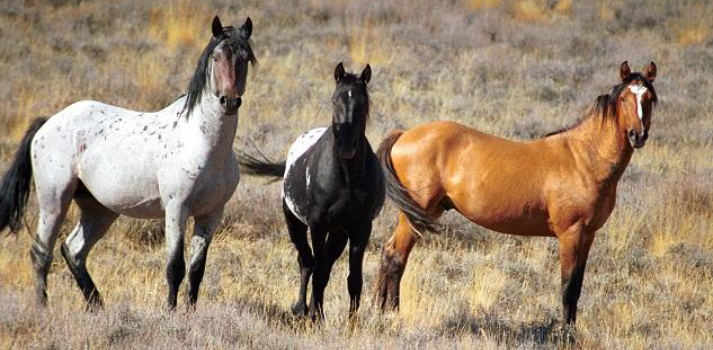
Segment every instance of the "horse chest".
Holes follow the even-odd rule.
[[[305,224],[326,220],[331,223],[336,223],[344,221],[371,219],[369,212],[371,205],[368,189],[363,186],[351,186],[347,187],[345,182],[336,179],[326,174],[311,173],[308,167],[299,172],[300,167],[296,167],[294,173],[289,173],[286,177],[283,192],[283,197],[289,209]]]
[[[162,189],[171,199],[175,196],[184,200],[186,204],[191,210],[192,215],[198,216],[212,212],[215,208],[224,204],[230,199],[239,181],[239,172],[236,160],[231,151],[228,155],[216,159],[208,157],[181,162],[172,162],[164,172],[172,174],[176,179],[171,185],[167,184]],[[175,164],[181,164],[176,169]]]

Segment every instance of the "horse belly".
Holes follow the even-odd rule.
[[[459,212],[471,221],[490,230],[508,234],[523,236],[554,236],[549,224],[549,213],[538,202],[526,200],[521,198],[512,198],[503,194],[481,195],[475,193],[460,201],[455,198],[454,203]]]
[[[502,233],[521,236],[555,236],[555,235],[550,228],[546,220],[535,217],[527,217],[519,216],[517,217],[504,218],[500,217],[495,218],[491,217],[469,217],[468,219],[481,226],[490,230]]]
[[[89,152],[83,159],[79,178],[92,195],[103,205],[114,212],[136,218],[161,218],[164,214],[156,173],[151,161],[144,158],[146,153],[138,153],[116,152],[101,154]]]

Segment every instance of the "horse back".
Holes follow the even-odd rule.
[[[417,127],[404,133],[395,143],[391,152],[393,166],[399,179],[420,206],[437,215],[444,210],[455,209],[472,221],[491,230],[518,235],[552,236],[560,222],[580,217],[584,213],[588,213],[596,200],[596,195],[591,193],[587,177],[581,174],[566,147],[543,140],[528,142],[516,142],[483,133],[454,122],[436,122]]]

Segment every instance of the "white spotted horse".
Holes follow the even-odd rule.
[[[365,135],[365,130],[369,112],[369,100],[367,88],[372,70],[368,64],[359,77],[346,72],[340,62],[335,71],[336,88],[332,97],[333,113],[331,126],[311,130],[299,137],[290,148],[286,162],[272,162],[241,155],[240,164],[244,173],[272,177],[284,177],[282,197],[284,214],[290,237],[298,253],[301,281],[298,300],[292,311],[297,315],[310,315],[313,320],[321,321],[324,317],[322,306],[324,291],[327,285],[332,267],[349,242],[349,262],[348,289],[350,299],[349,316],[353,319],[359,307],[363,281],[362,266],[364,254],[371,232],[373,219],[379,214],[385,198],[385,188],[382,169]],[[312,299],[309,308],[306,303],[307,285],[312,274]],[[308,243],[307,235],[308,227],[311,233],[312,248]]]
[[[212,22],[212,36],[200,58],[186,94],[162,110],[153,113],[133,111],[93,101],[81,101],[73,104],[48,119],[38,119],[28,130],[8,171],[3,177],[0,189],[0,231],[9,226],[13,233],[18,230],[30,191],[30,181],[34,178],[39,209],[39,223],[31,254],[36,276],[36,292],[38,303],[44,305],[47,301],[47,273],[53,258],[53,247],[70,203],[74,200],[81,211],[79,222],[62,245],[61,251],[83,294],[89,308],[102,307],[102,299],[87,270],[86,261],[90,251],[120,214],[136,218],[165,218],[167,256],[168,308],[176,308],[178,289],[186,273],[183,251],[187,218],[194,217],[195,223],[189,272],[188,306],[195,305],[205,268],[207,253],[214,231],[222,218],[224,205],[231,197],[239,181],[239,169],[232,147],[238,123],[237,113],[245,90],[249,63],[256,64],[250,41],[252,24],[249,18],[239,29],[231,26],[223,27],[217,15]]]

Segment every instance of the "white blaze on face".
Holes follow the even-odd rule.
[[[348,97],[352,98],[350,97],[352,97],[352,92],[350,89],[348,92]]]
[[[639,118],[642,122],[643,124],[643,111],[641,101],[643,94],[648,91],[646,87],[642,85],[632,85],[634,86],[629,86],[629,90],[636,96],[637,104],[637,114]]]

